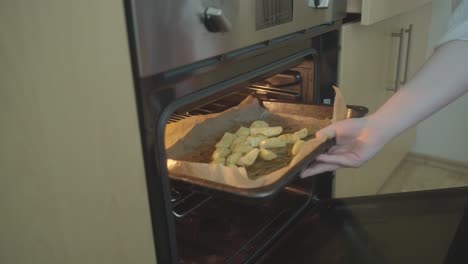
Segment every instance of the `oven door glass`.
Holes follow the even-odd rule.
[[[306,213],[302,219],[278,242],[276,247],[266,254],[258,263],[272,264],[281,263],[294,263],[298,264],[313,263],[332,263],[343,264],[356,263],[363,264],[386,263],[468,263],[468,254],[467,250],[468,240],[468,187],[391,194],[365,197],[359,197],[321,202],[317,204],[320,209]]]

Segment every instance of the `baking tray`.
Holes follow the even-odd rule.
[[[240,188],[199,178],[183,175],[170,174],[171,179],[188,183],[192,185],[193,190],[202,192],[210,195],[221,196],[227,198],[232,198],[262,199],[270,197],[282,190],[286,186],[298,178],[301,170],[305,168],[316,159],[317,156],[328,151],[335,143],[335,139],[329,139],[320,145],[305,158],[285,173],[283,177],[271,184],[259,187],[251,188]],[[315,105],[299,103],[290,103],[266,101],[260,101],[261,106],[275,113],[280,113],[297,115],[319,119],[331,119],[333,114],[333,106],[325,105]],[[347,105],[347,118],[357,118],[365,116],[368,112],[367,108],[360,106]]]

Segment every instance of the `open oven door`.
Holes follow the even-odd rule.
[[[381,195],[343,199],[333,199],[325,201],[317,201],[297,224],[287,232],[278,243],[265,254],[259,263],[371,263],[468,263],[468,187]]]

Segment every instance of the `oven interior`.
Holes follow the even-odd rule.
[[[251,81],[251,84],[236,90],[228,95],[215,95],[214,97],[222,96],[221,98],[207,102],[206,98],[198,102],[194,102],[189,106],[184,106],[170,115],[168,122],[176,122],[188,117],[195,115],[202,115],[222,112],[237,105],[249,95],[253,95],[258,99],[264,101],[304,102],[312,103],[313,94],[315,85],[314,56],[310,55],[302,59],[297,66],[279,73],[267,78],[263,78],[258,81]],[[259,80],[259,77],[254,78]]]
[[[179,263],[248,263],[256,259],[306,210],[313,210],[314,199],[331,196],[332,174],[326,173],[317,177],[295,181],[273,197],[260,202],[241,201],[209,194],[185,182],[170,180],[170,190],[172,213],[174,219],[178,258]],[[221,112],[237,105],[249,95],[253,95],[261,101],[298,102],[312,104],[332,104],[334,95],[331,85],[337,84],[337,76],[339,32],[334,30],[308,40],[306,46],[312,47],[311,51],[291,62],[262,74],[254,76],[240,85],[236,85],[204,97],[200,100],[192,100],[177,107],[168,117],[167,123],[177,122],[187,117]]]

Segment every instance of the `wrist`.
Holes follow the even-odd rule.
[[[375,113],[368,116],[364,117],[365,118],[367,134],[368,134],[370,140],[377,146],[381,147],[393,139],[393,135],[391,127],[388,121],[387,123],[385,118]]]

